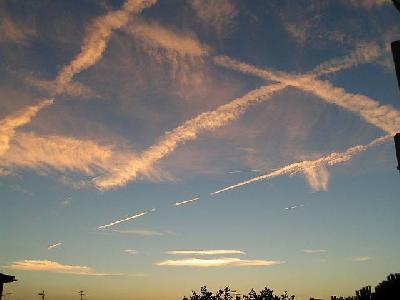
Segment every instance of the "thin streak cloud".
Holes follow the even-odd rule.
[[[358,262],[362,262],[371,260],[372,258],[368,256],[355,256],[357,257],[353,257],[352,260],[353,261]]]
[[[200,199],[200,197],[198,197],[188,200],[186,200],[179,202],[174,203],[173,206],[179,206],[187,204],[192,203]]]
[[[154,209],[149,210],[151,211],[146,211],[138,213],[134,215],[128,217],[124,219],[119,220],[111,222],[111,223],[104,225],[98,227],[98,229],[104,229],[124,222],[130,221],[148,214],[148,213],[153,212],[156,210]]]
[[[86,266],[66,265],[58,262],[46,260],[21,260],[19,261],[15,261],[10,264],[2,267],[9,269],[31,271],[44,271],[58,273],[80,275],[104,276],[117,275],[122,275],[120,274],[104,273],[100,273],[90,267]]]
[[[49,245],[47,249],[50,250],[58,248],[63,244],[60,242],[58,243],[57,243]]]
[[[133,255],[135,255],[139,252],[136,250],[131,249],[127,249],[123,251],[125,253],[132,256]]]
[[[142,229],[132,229],[128,230],[112,230],[112,232],[114,232],[122,234],[130,234],[144,236],[159,236],[163,235],[163,233],[158,231]]]
[[[214,267],[235,267],[258,266],[269,266],[281,264],[285,263],[284,261],[268,260],[246,260],[238,258],[223,258],[207,259],[191,258],[186,259],[174,260],[166,260],[156,263],[156,265],[161,266],[189,267],[203,268]]]
[[[304,253],[311,254],[323,253],[328,252],[325,249],[304,249],[302,250]]]
[[[175,251],[170,251],[166,252],[167,254],[176,255],[218,255],[237,254],[246,254],[245,252],[238,250],[173,250]]]
[[[248,180],[226,187],[211,193],[211,195],[215,195],[253,183],[258,181],[265,180],[286,175],[293,175],[299,173],[304,173],[311,169],[322,166],[330,166],[349,161],[353,156],[363,152],[374,146],[379,145],[388,141],[392,139],[391,135],[387,135],[374,140],[370,143],[366,145],[357,145],[349,148],[343,152],[334,152],[330,154],[315,160],[309,160],[293,163],[276,170],[270,173],[252,178]]]

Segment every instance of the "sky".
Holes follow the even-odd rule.
[[[204,285],[214,290],[228,286],[240,293],[269,286],[279,293],[287,290],[301,299],[326,298],[332,295],[352,295],[356,289],[366,285],[374,286],[389,274],[400,270],[400,241],[398,237],[400,201],[393,137],[400,128],[400,99],[389,43],[400,38],[399,15],[389,1],[381,0],[252,0],[138,0],[22,1],[0,0],[0,272],[15,275],[19,281],[5,286],[8,299],[37,299],[40,291],[45,290],[48,299],[77,299],[79,290],[84,290],[88,299],[179,299]]]

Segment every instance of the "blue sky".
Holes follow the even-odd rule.
[[[19,282],[6,286],[15,299],[35,299],[37,292],[44,289],[52,299],[73,299],[81,288],[92,299],[178,299],[203,285],[216,289],[228,285],[242,293],[268,285],[279,292],[288,290],[300,299],[352,294],[356,288],[381,281],[388,273],[398,271],[400,243],[396,233],[399,189],[392,136],[400,127],[399,95],[390,50],[390,42],[399,38],[399,16],[389,1],[313,0],[290,1],[188,0],[84,1],[3,1],[0,5],[0,87],[0,205],[0,271],[17,275]]]

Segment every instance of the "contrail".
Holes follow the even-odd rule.
[[[44,99],[37,104],[27,107],[7,117],[0,121],[0,156],[4,154],[9,148],[11,139],[14,137],[16,129],[25,125],[29,123],[32,119],[34,117],[44,108],[52,104],[55,99]]]
[[[137,177],[139,173],[144,173],[161,159],[175,150],[179,144],[196,139],[199,133],[219,128],[229,122],[238,118],[250,105],[267,100],[272,94],[283,89],[288,86],[294,86],[315,93],[321,97],[351,110],[362,114],[372,123],[388,132],[395,132],[399,126],[385,123],[399,123],[393,115],[390,122],[384,119],[393,112],[393,108],[388,106],[379,106],[378,102],[365,96],[349,94],[342,89],[333,87],[329,82],[322,81],[315,79],[316,75],[326,74],[349,68],[355,65],[372,61],[377,56],[379,51],[376,45],[371,44],[373,50],[370,54],[366,54],[366,46],[361,47],[348,56],[331,60],[315,69],[314,73],[303,75],[289,75],[282,72],[274,72],[259,69],[250,65],[241,63],[227,57],[217,56],[213,58],[216,64],[232,68],[239,71],[256,75],[261,77],[280,82],[254,90],[245,95],[217,108],[216,110],[202,113],[196,117],[185,122],[173,130],[167,133],[155,144],[149,148],[142,154],[140,159],[134,160],[125,168],[116,173],[94,179],[94,184],[100,189],[107,189],[123,185]],[[317,87],[316,82],[324,88],[317,91],[312,90]],[[334,97],[329,94],[334,90]]]
[[[98,227],[98,229],[104,229],[118,224],[124,222],[132,220],[143,216],[151,212],[153,212],[156,210],[154,209],[149,210],[151,211],[147,211],[141,212],[132,216],[128,217],[124,219],[119,220],[111,222],[111,223],[104,225]]]
[[[173,152],[179,145],[187,141],[196,139],[198,135],[203,132],[214,130],[236,119],[245,112],[250,105],[256,104],[270,99],[271,95],[285,88],[286,84],[277,83],[277,84],[266,85],[252,91],[241,97],[235,99],[230,102],[219,107],[215,110],[202,113],[194,118],[184,122],[184,123],[166,134],[155,144],[142,153],[140,159],[134,160],[118,173],[105,177],[99,177],[94,180],[95,185],[101,189],[107,189],[112,187],[121,186],[125,184],[136,177],[139,172],[144,172],[161,159]]]
[[[121,9],[110,12],[106,15],[95,18],[91,25],[87,28],[87,32],[80,53],[67,65],[62,68],[58,74],[55,81],[55,91],[53,96],[61,94],[64,90],[68,89],[68,85],[71,83],[74,76],[93,65],[100,60],[106,48],[109,39],[113,30],[118,29],[127,24],[130,15],[136,13],[140,13],[142,10],[155,4],[158,0],[129,0],[123,4]],[[10,116],[0,122],[0,155],[4,154],[8,149],[10,140],[14,134],[15,129],[28,123],[41,109],[54,103],[54,99],[48,99],[42,101],[37,105],[28,108],[20,112]]]
[[[49,245],[47,249],[50,250],[60,247],[62,244],[61,242],[57,243],[54,244],[50,245]]]
[[[331,59],[324,63],[316,67],[311,73],[313,76],[317,77],[333,73],[356,66],[362,64],[369,63],[373,61],[379,57],[382,53],[382,48],[375,43],[362,43],[356,47],[356,49],[349,54],[343,57]]]
[[[100,60],[106,48],[113,30],[119,29],[127,24],[131,14],[137,14],[146,8],[155,4],[158,0],[128,0],[123,5],[121,9],[109,12],[108,14],[95,18],[87,30],[87,34],[85,38],[79,54],[67,65],[63,67],[57,76],[56,81],[57,85],[56,94],[60,94],[72,80],[74,76],[93,65]]]
[[[272,178],[279,177],[287,174],[291,175],[302,172],[306,172],[310,169],[326,165],[330,166],[349,161],[353,156],[360,153],[365,151],[374,146],[379,145],[392,139],[392,135],[386,135],[378,138],[366,145],[357,145],[347,149],[345,152],[334,152],[328,155],[315,160],[311,160],[298,162],[290,164],[272,172],[264,175],[258,176],[242,182],[226,187],[211,193],[210,195],[215,195],[250,184],[258,181],[271,179]]]
[[[382,105],[377,101],[364,95],[348,93],[342,88],[335,87],[328,81],[320,80],[316,79],[312,74],[300,75],[293,75],[278,71],[258,68],[249,64],[243,63],[225,56],[214,57],[214,62],[219,65],[241,72],[254,75],[265,79],[279,82],[311,93],[319,97],[329,103],[335,104],[347,110],[358,114],[367,122],[375,126],[392,135],[394,135],[400,127],[400,112],[389,105]]]
[[[174,203],[173,206],[178,206],[183,205],[194,202],[200,199],[200,197],[195,197],[197,198],[192,199],[179,202]]]

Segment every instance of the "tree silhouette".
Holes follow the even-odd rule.
[[[273,290],[266,287],[258,293],[252,289],[247,295],[243,295],[243,299],[240,295],[232,295],[230,288],[228,287],[222,290],[222,289],[218,290],[215,294],[208,290],[206,286],[202,286],[199,294],[194,290],[189,298],[185,297],[181,300],[234,300],[232,299],[239,300],[295,300],[295,295],[289,296],[286,290],[281,296],[274,295]]]

